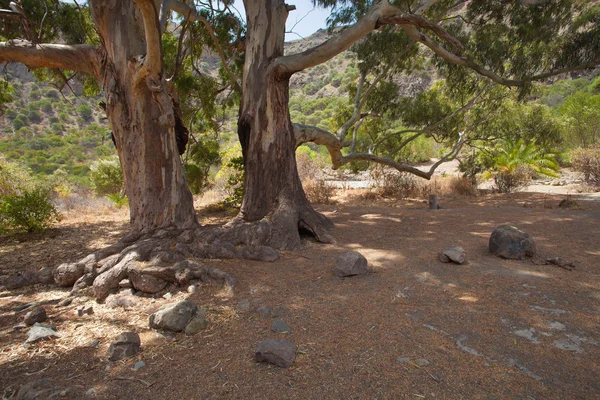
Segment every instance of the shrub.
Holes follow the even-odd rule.
[[[523,165],[518,165],[515,169],[510,171],[506,170],[499,171],[494,177],[494,181],[499,192],[502,193],[508,193],[512,192],[520,187],[525,186],[531,179],[532,174],[532,170],[528,167]]]
[[[383,197],[397,197],[402,198],[409,197],[414,197],[422,195],[424,188],[423,184],[414,176],[410,174],[384,168],[380,166],[376,166],[371,172],[371,177],[376,183],[379,194]]]
[[[112,193],[105,196],[115,205],[116,208],[120,209],[125,206],[126,207],[128,207],[128,197],[125,195],[121,193]]]
[[[24,230],[28,232],[43,231],[59,220],[59,215],[55,208],[50,201],[50,191],[39,187],[32,190],[26,190],[21,194],[12,194],[1,197],[0,204],[0,228],[7,230],[11,229],[18,230]]]
[[[571,156],[573,167],[576,171],[583,173],[585,182],[594,185],[600,185],[600,143],[595,146],[587,149],[578,149],[573,152]]]
[[[335,188],[322,179],[309,179],[304,180],[303,187],[306,195],[308,199],[311,203],[318,204],[332,204],[332,198],[335,192]]]
[[[244,162],[243,157],[234,157],[226,166],[234,171],[229,177],[227,181],[226,188],[228,195],[223,201],[223,204],[234,207],[240,207],[243,200],[244,192],[243,184],[245,175],[244,172]]]
[[[92,117],[92,110],[90,106],[83,104],[77,108],[77,112],[81,118],[85,121],[89,121]]]
[[[450,189],[452,193],[464,196],[477,196],[477,190],[476,183],[471,179],[467,177],[450,177]]]
[[[98,195],[107,195],[120,193],[123,187],[123,176],[120,164],[118,158],[109,158],[107,159],[99,160],[92,163],[90,170],[90,179],[95,192]]]

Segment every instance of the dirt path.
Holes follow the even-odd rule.
[[[444,209],[430,212],[421,201],[372,203],[354,198],[339,205],[320,208],[335,221],[337,245],[323,245],[306,238],[303,250],[285,253],[275,264],[232,260],[207,262],[235,275],[240,281],[231,295],[215,284],[203,284],[199,293],[175,292],[171,300],[136,297],[136,304],[127,310],[94,304],[95,315],[80,317],[48,306],[51,320],[65,336],[23,350],[24,333],[11,330],[24,314],[14,312],[14,307],[36,299],[53,303],[65,293],[49,287],[0,293],[0,386],[7,393],[35,379],[46,378],[56,387],[68,388],[68,398],[135,399],[187,398],[192,399],[324,399],[388,399],[587,399],[600,398],[600,204],[594,199],[580,199],[582,210],[563,210],[555,208],[562,197],[521,193],[505,197],[442,198]],[[497,225],[511,223],[535,236],[542,256],[560,256],[577,265],[574,271],[523,261],[506,261],[492,257],[487,250],[488,236]],[[163,335],[148,329],[147,316],[161,305],[186,297],[209,310],[210,330],[193,337]],[[253,362],[253,352],[260,339],[284,337],[300,347],[296,361],[288,370]],[[143,352],[131,359],[112,363],[105,360],[108,343],[124,329],[141,332]],[[331,274],[337,255],[348,250],[358,250],[368,258],[372,273],[363,277],[340,279]],[[282,317],[293,329],[289,335],[271,333],[271,319],[253,311],[238,311],[237,303],[248,298],[253,309],[264,306],[282,310]],[[18,244],[1,243],[0,266],[7,269],[16,252],[29,252],[28,262],[35,263],[39,241]],[[438,263],[437,254],[442,248],[459,244],[466,250],[470,263],[464,266]],[[58,257],[69,245],[60,234],[45,241]],[[123,219],[114,222],[114,229],[103,226],[107,233],[122,227]],[[141,359],[147,365],[136,372],[130,368]],[[82,238],[94,226],[77,226]],[[89,344],[94,338],[101,342],[96,346]]]

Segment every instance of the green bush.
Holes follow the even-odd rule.
[[[43,231],[59,220],[59,215],[55,208],[50,201],[50,191],[39,187],[32,190],[26,190],[21,194],[12,194],[0,197],[0,229],[7,230],[24,230],[28,232]]]
[[[77,111],[79,115],[83,120],[87,121],[91,120],[93,114],[90,106],[83,104],[77,108]]]
[[[240,207],[244,196],[244,189],[243,184],[245,175],[244,172],[244,162],[243,157],[234,157],[226,166],[236,171],[230,175],[227,182],[226,189],[229,193],[228,197],[224,199],[222,203],[225,205],[233,207]]]
[[[97,195],[111,195],[120,193],[123,187],[123,176],[120,164],[118,158],[109,158],[107,159],[99,160],[92,163],[90,170],[90,177],[94,190]]]

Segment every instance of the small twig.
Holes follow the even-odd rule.
[[[440,382],[439,378],[438,378],[430,373],[427,369],[416,364],[412,362],[409,362],[409,364],[414,366],[425,371],[433,380],[439,383]]]

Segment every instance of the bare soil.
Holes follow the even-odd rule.
[[[230,292],[215,283],[204,283],[196,294],[170,287],[171,299],[135,296],[136,305],[112,308],[81,296],[69,307],[54,307],[69,291],[44,285],[0,293],[0,389],[8,399],[25,383],[45,378],[67,398],[130,399],[326,399],[600,399],[600,201],[594,197],[571,197],[579,203],[579,209],[557,209],[564,196],[527,193],[473,197],[442,197],[440,210],[429,210],[423,200],[365,200],[360,190],[342,192],[337,204],[317,207],[334,221],[337,244],[321,245],[306,237],[300,250],[285,253],[278,262],[266,263],[238,260],[207,260],[203,261],[235,275],[240,282]],[[127,215],[122,211],[100,216],[71,214],[56,228],[44,234],[0,238],[0,275],[72,261],[117,240],[127,229]],[[148,315],[162,305],[185,297],[208,310],[209,328],[196,336],[170,335],[148,329]],[[534,235],[541,255],[532,261],[508,261],[492,257],[486,248],[492,229],[503,224],[512,224]],[[15,312],[16,307],[36,300],[44,305],[61,338],[24,348],[25,330],[13,331],[13,326],[21,322],[25,312]],[[256,345],[265,338],[287,338],[299,347],[296,362],[288,369],[253,362]],[[140,332],[143,352],[129,359],[116,362],[106,361],[108,344],[123,331]],[[369,261],[371,272],[365,276],[341,279],[331,273],[337,256],[350,250],[360,251]],[[272,320],[253,311],[240,311],[236,305],[247,298],[254,309],[260,306],[284,309],[282,318],[293,328],[290,334],[274,334],[270,329]],[[467,250],[468,265],[441,264],[436,256],[443,248],[458,245]],[[541,263],[545,257],[559,256],[577,266],[571,271]],[[211,225],[228,221],[228,214],[210,214],[199,210],[200,220]],[[94,314],[77,317],[73,310],[83,304],[94,305]],[[147,365],[133,372],[133,365],[142,359]]]

